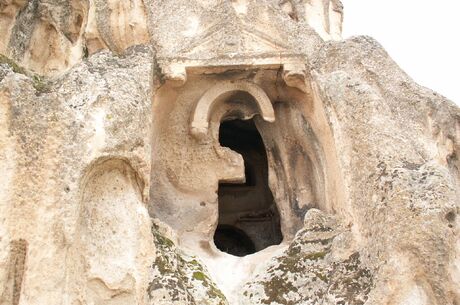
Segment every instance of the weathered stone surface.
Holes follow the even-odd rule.
[[[340,41],[342,10],[340,1],[214,1],[204,0],[182,1],[0,1],[0,139],[0,305],[68,304],[73,305],[110,304],[161,304],[258,305],[337,304],[460,305],[459,172],[460,109],[451,102],[412,81],[374,40],[365,36]],[[248,145],[255,138],[260,145]]]
[[[147,291],[151,304],[188,304],[221,305],[228,305],[227,301],[225,297],[210,277],[207,271],[197,257],[188,255],[177,248],[172,240],[171,240],[162,233],[159,226],[154,224],[152,231],[156,248],[155,256],[156,258],[152,266],[150,276],[151,280]]]
[[[16,289],[22,289],[21,304],[59,304],[65,299],[83,303],[99,302],[123,291],[122,300],[144,300],[141,291],[145,291],[149,267],[154,258],[149,255],[154,248],[150,231],[150,222],[145,204],[148,199],[150,161],[148,157],[150,151],[149,84],[150,61],[148,47],[131,49],[126,58],[117,57],[107,52],[98,53],[58,80],[37,87],[36,81],[13,71],[6,65],[1,66],[3,76],[0,82],[1,110],[0,165],[2,169],[1,198],[1,214],[0,295],[11,293],[6,282],[15,265],[15,243],[20,240],[27,241],[26,266],[22,276],[22,285],[15,285]]]
[[[149,39],[145,7],[142,0],[127,1],[111,0],[84,0],[60,1],[38,0],[29,1],[15,0],[1,0],[0,5],[0,53],[9,56],[26,68],[39,74],[52,75],[60,74],[79,62],[84,58],[101,49],[108,49],[120,54],[130,46],[138,44],[147,43]]]
[[[343,170],[347,172],[344,182],[348,187],[353,221],[364,247],[364,256],[375,266],[379,266],[376,278],[376,287],[371,294],[371,302],[388,302],[402,305],[411,298],[422,304],[455,303],[458,297],[458,226],[456,217],[459,206],[458,188],[459,166],[457,158],[459,129],[459,108],[441,96],[417,85],[403,73],[374,40],[364,37],[336,43],[327,43],[314,63],[320,94],[327,107],[331,123],[335,130],[336,142],[341,154]]]
[[[360,254],[353,248],[351,232],[340,227],[335,220],[316,209],[310,209],[306,215],[305,228],[299,231],[286,251],[275,257],[256,273],[244,287],[241,304],[363,304],[367,301],[369,292],[373,286],[373,279],[370,270],[361,265]]]

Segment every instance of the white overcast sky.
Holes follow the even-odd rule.
[[[380,42],[394,60],[417,82],[422,85],[430,88],[445,96],[460,105],[460,0],[342,0],[344,7],[344,18],[343,37],[347,38],[356,35],[370,35]]]

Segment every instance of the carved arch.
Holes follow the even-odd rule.
[[[202,139],[207,135],[209,127],[209,121],[212,110],[216,104],[223,100],[219,98],[226,94],[239,91],[248,93],[253,97],[260,113],[261,117],[266,121],[271,122],[275,122],[275,114],[270,100],[264,90],[257,85],[253,83],[245,81],[227,81],[219,83],[208,90],[199,100],[193,112],[191,124],[191,133],[195,138]]]
[[[85,304],[136,304],[136,293],[148,279],[138,270],[147,270],[152,262],[140,258],[142,253],[149,253],[153,248],[152,241],[142,237],[151,234],[150,218],[142,194],[146,186],[139,173],[132,165],[132,159],[120,156],[103,156],[91,162],[83,172],[83,176],[80,181],[80,206],[74,235],[75,239],[70,250],[70,259],[76,266],[77,272],[73,272],[67,281],[71,291],[82,291],[81,302]],[[118,261],[130,262],[119,267]],[[136,249],[128,252],[127,249]]]

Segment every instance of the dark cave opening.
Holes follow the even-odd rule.
[[[254,244],[244,231],[229,225],[219,225],[216,230],[214,237],[214,241],[217,248],[226,253],[237,256],[244,256],[256,252]]]
[[[268,184],[268,161],[264,144],[253,120],[233,120],[221,122],[219,132],[219,141],[221,145],[227,147],[240,154],[244,158],[245,174],[245,183],[220,183],[218,191],[219,213],[219,222],[214,238],[217,248],[232,255],[243,256],[257,252],[269,246],[281,243],[282,237],[279,212]]]

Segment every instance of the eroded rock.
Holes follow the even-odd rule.
[[[459,165],[460,109],[442,96],[414,83],[373,39],[364,36],[340,41],[342,7],[339,1],[202,1],[13,1],[0,2],[0,103],[0,304],[114,304],[207,304],[211,305],[384,304],[456,305],[460,303],[459,240]]]
[[[147,29],[146,10],[142,0],[128,1],[79,0],[65,1],[48,1],[44,0],[20,1],[15,1],[0,2],[0,53],[11,58],[27,69],[42,75],[58,75],[72,67],[86,57],[102,49],[108,49],[116,53],[121,54],[130,46],[147,43],[149,39]]]
[[[373,285],[373,281],[371,271],[362,265],[359,252],[355,252],[352,244],[341,242],[351,235],[350,231],[343,228],[331,217],[313,208],[306,214],[305,227],[299,231],[287,249],[280,255],[274,257],[245,284],[243,289],[241,304],[364,304]],[[345,258],[342,252],[348,252]]]

